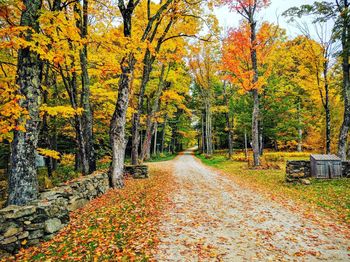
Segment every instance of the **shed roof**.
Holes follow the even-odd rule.
[[[319,160],[322,161],[322,160],[327,161],[341,161],[341,159],[337,156],[332,154],[328,155],[317,154],[313,154],[312,156],[311,154],[311,158],[315,160]]]

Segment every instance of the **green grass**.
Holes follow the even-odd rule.
[[[178,154],[166,153],[159,153],[161,154],[153,155],[151,156],[151,160],[150,158],[147,162],[153,162],[168,161],[174,159],[177,155]]]
[[[311,185],[307,186],[299,184],[285,183],[285,165],[287,160],[308,159],[305,156],[301,157],[296,156],[292,153],[285,153],[283,159],[275,162],[275,166],[280,167],[280,169],[257,170],[249,169],[247,163],[242,161],[228,160],[225,154],[221,153],[217,154],[209,158],[203,155],[195,154],[205,164],[220,169],[233,176],[238,183],[253,187],[268,194],[283,198],[292,199],[303,202],[316,207],[330,213],[343,221],[350,222],[350,179],[321,180],[311,179]],[[292,155],[288,158],[288,154]]]

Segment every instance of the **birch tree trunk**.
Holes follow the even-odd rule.
[[[41,102],[40,91],[40,63],[39,56],[28,48],[18,50],[17,83],[19,87],[19,92],[24,98],[19,101],[20,106],[28,111],[29,118],[26,121],[23,117],[19,119],[19,124],[25,124],[25,131],[15,130],[13,140],[11,144],[11,166],[9,176],[9,188],[8,205],[24,205],[31,201],[36,199],[38,194],[38,186],[35,156],[39,133],[40,116],[39,115],[39,107]],[[38,20],[40,11],[42,4],[42,0],[23,0],[24,7],[21,16],[20,26],[27,26],[37,32],[39,32],[39,25]],[[31,32],[28,30],[26,38],[29,42],[32,36]]]

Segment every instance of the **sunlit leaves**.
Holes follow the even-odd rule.
[[[60,160],[60,153],[54,150],[46,149],[42,148],[38,148],[36,149],[40,155],[54,159],[58,160],[59,158]]]
[[[271,53],[276,38],[280,33],[278,27],[265,23],[261,27],[257,34],[256,41],[252,43],[251,38],[251,33],[249,24],[243,23],[238,29],[234,29],[230,31],[228,36],[225,40],[223,47],[222,68],[227,74],[227,78],[235,84],[239,85],[243,90],[248,91],[255,89],[260,90],[266,83],[268,77],[269,77],[271,69],[271,64],[268,63],[268,57]],[[257,56],[259,75],[260,76],[257,82],[252,81],[253,79],[254,73],[251,50],[256,49]]]

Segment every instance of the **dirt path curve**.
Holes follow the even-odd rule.
[[[156,257],[157,261],[316,261],[320,260],[331,261],[350,261],[349,251],[350,241],[341,232],[337,231],[337,226],[326,228],[290,211],[277,203],[272,202],[250,190],[242,188],[237,185],[227,177],[217,174],[203,165],[189,152],[185,153],[174,160],[174,173],[177,189],[171,197],[173,204],[171,208],[167,211],[161,227],[160,236],[161,240]]]

